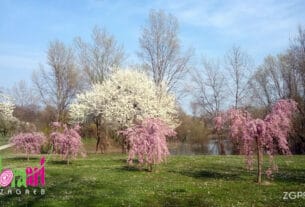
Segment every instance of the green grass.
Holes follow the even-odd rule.
[[[24,195],[20,196],[14,195],[0,195],[0,206],[269,206],[304,206],[305,198],[283,200],[284,191],[300,191],[305,192],[305,156],[292,156],[288,157],[278,156],[277,160],[280,170],[269,184],[259,186],[255,182],[255,172],[249,172],[244,169],[242,156],[171,156],[167,162],[156,167],[154,172],[140,171],[135,168],[127,167],[125,162],[126,156],[119,154],[90,154],[86,157],[72,161],[69,166],[56,157],[52,157],[46,165],[46,194],[42,196]],[[2,151],[3,167],[8,168],[20,168],[28,166],[38,166],[39,157],[34,157],[28,162],[22,157]]]

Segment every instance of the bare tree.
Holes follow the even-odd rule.
[[[193,89],[194,94],[195,102],[201,106],[203,110],[203,114],[211,118],[215,117],[220,111],[225,101],[226,97],[226,89],[225,91],[226,83],[225,78],[221,71],[219,62],[216,62],[212,60],[203,59],[203,67],[201,70],[197,70],[192,73],[192,77],[194,85],[194,91]]]
[[[92,32],[91,37],[92,42],[85,42],[79,37],[75,39],[75,43],[77,50],[79,63],[82,69],[86,75],[88,80],[89,84],[100,83],[104,81],[114,68],[119,67],[123,62],[125,57],[123,47],[119,45],[113,36],[107,33],[106,29],[100,29],[99,27],[95,27]]]
[[[39,103],[39,99],[38,94],[35,93],[30,86],[29,87],[27,83],[24,79],[13,85],[10,91],[10,93],[14,100],[16,105],[22,107],[24,107],[34,105],[38,105]]]
[[[281,60],[277,57],[269,56],[264,59],[264,61],[257,69],[253,75],[249,83],[251,95],[251,99],[252,103],[256,103],[259,105],[263,105],[267,108],[269,106],[277,100],[285,97],[284,82],[283,76],[283,72]]]
[[[262,104],[266,107],[268,107],[273,103],[279,99],[284,98],[289,98],[296,99],[301,96],[302,89],[301,82],[301,76],[296,67],[297,62],[293,59],[293,54],[289,51],[285,53],[277,56],[267,56],[264,61],[257,69],[253,75],[250,82],[250,86],[252,93],[252,100],[257,101],[258,99],[258,104]]]
[[[203,63],[203,67],[201,70],[195,71],[192,75],[194,86],[193,92],[194,94],[194,100],[193,104],[195,103],[201,106],[204,116],[211,119],[218,115],[225,106],[226,102],[226,83],[225,78],[221,72],[220,66],[219,62],[205,60],[204,58]],[[223,137],[221,134],[217,134],[217,141],[218,147],[220,154],[225,154],[225,149],[223,141]]]
[[[229,87],[230,91],[234,98],[234,107],[237,108],[239,107],[246,96],[247,95],[248,83],[250,76],[251,60],[247,53],[243,51],[240,47],[233,46],[227,53],[225,56],[225,67],[227,70],[230,77]]]
[[[50,105],[56,107],[56,121],[64,121],[66,113],[66,109],[81,87],[81,83],[80,79],[79,72],[76,67],[73,53],[72,49],[66,46],[62,42],[58,41],[54,41],[50,43],[47,54],[48,64],[49,68],[45,70],[44,66],[40,65],[40,69],[33,72],[33,83],[37,90],[45,105]]]
[[[287,69],[288,77],[286,77],[286,80],[291,84],[290,87],[293,90],[291,95],[295,97],[295,98],[299,97],[303,97],[303,101],[305,102],[305,29],[304,29],[300,26],[299,26],[297,35],[291,42],[290,47],[287,52],[283,57]],[[294,78],[290,79],[289,76],[297,76]]]
[[[164,81],[167,85],[169,91],[173,91],[177,89],[177,85],[181,80],[184,76],[188,70],[188,65],[192,54],[191,49],[184,54],[181,53],[181,48],[180,41],[178,37],[178,21],[173,15],[167,14],[162,11],[156,11],[152,10],[149,15],[149,20],[146,26],[142,28],[142,33],[139,39],[140,47],[140,51],[137,55],[142,59],[144,63],[144,67],[150,74],[152,76],[155,83],[160,86]]]
[[[272,97],[269,84],[268,75],[268,71],[267,71],[262,68],[258,68],[258,69],[253,76],[249,84],[251,89],[251,96],[250,101],[253,103],[267,107],[272,103]]]

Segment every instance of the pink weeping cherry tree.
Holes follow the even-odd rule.
[[[292,121],[293,115],[297,110],[297,103],[294,101],[289,99],[283,100],[284,99],[278,101],[273,105],[270,113],[263,119],[253,119],[249,112],[237,109],[232,109],[214,118],[214,122],[216,131],[220,132],[228,128],[229,130],[230,136],[233,142],[239,143],[240,148],[240,152],[246,156],[247,168],[249,169],[253,169],[253,163],[255,154],[256,154],[257,164],[257,181],[260,185],[262,181],[263,154],[266,153],[269,157],[269,166],[266,172],[267,177],[271,176],[273,171],[277,171],[277,167],[273,159],[274,154],[279,152],[286,155],[291,153],[289,149],[287,139],[289,134],[292,130]]]
[[[39,154],[42,146],[46,141],[46,137],[41,133],[35,132],[31,132],[33,133],[20,133],[12,137],[11,138],[9,141],[11,144],[14,144],[16,150],[19,150],[25,153],[26,153],[28,161],[29,159],[29,155],[32,154]]]
[[[127,162],[131,165],[136,158],[137,158],[140,166],[147,165],[149,171],[152,171],[153,165],[163,162],[169,154],[169,152],[166,141],[166,137],[172,137],[176,135],[176,132],[161,120],[159,119],[149,118],[142,121],[142,122],[124,130],[119,132],[123,135],[126,136],[130,146],[128,158]]]
[[[57,154],[61,155],[62,159],[66,160],[68,165],[71,158],[75,159],[79,153],[84,156],[85,156],[85,152],[83,146],[83,144],[81,140],[81,136],[79,134],[80,126],[78,125],[74,125],[76,126],[70,128],[66,125],[58,122],[53,122],[52,124],[53,132],[50,134],[51,142],[53,146],[53,151]]]

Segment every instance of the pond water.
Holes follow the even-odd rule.
[[[172,155],[200,155],[205,154],[214,155],[218,155],[219,153],[217,140],[210,140],[206,143],[198,144],[193,144],[185,142],[183,142],[169,143],[169,150]],[[224,142],[226,154],[232,154],[232,148],[231,143],[227,140],[224,141]]]

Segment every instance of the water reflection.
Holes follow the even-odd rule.
[[[186,142],[179,142],[169,143],[169,150],[172,155],[200,155],[205,154],[214,155],[218,155],[219,153],[218,144],[217,140],[212,139],[207,142],[203,143],[194,143],[194,144]],[[225,140],[224,142],[226,155],[227,154],[232,154],[232,148],[231,144],[229,140]]]

